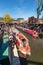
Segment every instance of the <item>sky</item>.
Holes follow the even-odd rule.
[[[2,16],[7,13],[10,14],[11,17],[14,18],[20,18],[29,19],[27,18],[33,16],[37,17],[37,13],[36,12],[37,5],[36,0],[0,0],[0,17],[4,17]],[[42,11],[40,18],[41,17],[43,13]]]

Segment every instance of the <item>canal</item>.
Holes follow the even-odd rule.
[[[22,55],[20,54],[22,53],[18,52],[19,53],[21,65],[43,65],[43,39],[34,39],[33,37],[19,29],[19,31],[20,31],[28,38],[31,49],[31,56],[29,56],[26,58],[22,57],[24,56]],[[3,65],[10,65],[8,55],[8,36],[6,36],[3,38],[3,42],[0,49],[0,64]]]
[[[41,39],[36,39],[31,36],[28,34],[19,29],[18,30],[20,31],[28,38],[31,49],[31,56],[29,56],[25,59],[29,62],[27,63],[30,63],[30,65],[32,64],[35,65],[40,65],[38,64],[42,65],[43,63],[43,38]],[[22,56],[19,52],[20,58]]]

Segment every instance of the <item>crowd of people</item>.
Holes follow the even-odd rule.
[[[34,30],[39,33],[37,34],[41,37],[43,37],[43,24],[31,24],[27,23],[26,24],[22,24],[18,25],[21,26],[25,28],[30,28],[28,29]]]
[[[29,28],[32,29],[33,29],[40,33],[43,32],[43,24],[32,24],[34,25],[29,25]]]
[[[21,26],[26,27],[33,30],[37,31],[39,35],[42,34],[43,36],[43,24],[24,24],[26,25],[23,24],[19,26]],[[6,29],[9,29],[7,28],[13,25],[0,25],[0,38],[2,33],[3,36],[5,30],[7,30],[7,33],[9,31]]]
[[[40,38],[43,38],[43,24],[28,24],[29,29],[31,29],[37,31]]]

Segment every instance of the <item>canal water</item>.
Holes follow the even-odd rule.
[[[31,56],[29,58],[29,55],[26,59],[26,62],[28,59],[28,65],[30,64],[31,65],[43,65],[43,38],[39,39],[36,39],[31,36],[28,34],[19,29],[17,30],[19,30],[28,38],[31,49]],[[21,54],[18,55],[23,56]]]

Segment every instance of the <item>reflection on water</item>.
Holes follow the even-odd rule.
[[[40,63],[28,60],[27,62],[26,58],[24,58],[20,57],[20,59],[21,65],[43,65],[43,63]],[[0,62],[1,65],[10,65],[9,58],[7,58],[1,61]]]
[[[0,49],[1,47],[3,42],[3,38],[0,38]]]
[[[0,65],[10,65],[9,58],[5,58],[7,59],[0,60]]]

